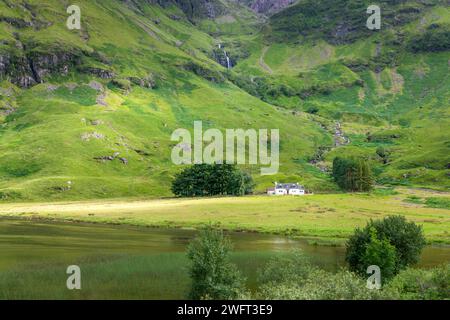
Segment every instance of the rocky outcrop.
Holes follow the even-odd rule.
[[[227,9],[221,1],[217,0],[148,0],[152,3],[158,4],[163,7],[167,7],[174,4],[182,10],[190,20],[205,18],[213,19],[227,13]],[[296,2],[298,0],[235,0],[233,1],[249,7],[254,11],[261,14],[272,14],[277,12]],[[138,6],[138,0],[123,0],[126,2],[136,7]]]
[[[0,53],[0,79],[6,79],[19,86],[25,88],[27,88],[37,83],[37,81],[34,75],[30,61],[26,57],[22,56],[15,56],[8,53]]]
[[[25,46],[20,50],[13,50],[0,52],[0,80],[8,80],[18,86],[24,88],[28,88],[39,83],[43,83],[45,79],[51,75],[67,76],[72,71],[77,71],[81,73],[89,74],[104,79],[111,79],[116,75],[113,71],[96,67],[82,67],[82,60],[84,56],[89,55],[74,49],[70,49],[58,51],[42,52],[38,50],[26,50]]]
[[[84,141],[91,141],[89,140],[94,139],[101,140],[105,138],[106,137],[102,134],[97,132],[90,132],[88,133],[83,133],[81,136],[81,140]]]
[[[127,158],[121,157],[117,157],[121,154],[119,152],[115,152],[113,155],[107,156],[94,157],[94,159],[100,162],[104,163],[109,161],[113,161],[116,159],[118,159],[122,164],[127,165],[128,165],[129,162]]]
[[[266,14],[266,15],[275,13],[279,11],[296,2],[298,1],[296,0],[255,0],[250,3],[250,8],[254,11],[261,14]]]
[[[168,7],[172,5],[176,5],[184,12],[187,17],[191,20],[206,18],[213,19],[219,16],[224,14],[226,10],[225,6],[218,0],[149,0],[150,3],[158,4],[163,7]],[[124,0],[127,2],[135,2],[138,0]]]
[[[145,77],[139,78],[141,77],[129,77],[128,79],[130,82],[143,88],[147,88],[151,89],[156,88],[156,81],[154,75],[150,73]]]
[[[34,80],[39,83],[44,81],[42,80],[51,74],[56,74],[66,76],[71,68],[79,66],[81,63],[81,54],[79,53],[60,52],[50,53],[45,53],[33,52],[27,55],[27,59],[30,65],[30,66]]]
[[[218,71],[210,69],[205,66],[193,62],[189,62],[182,66],[187,71],[188,71],[192,72],[208,81],[216,83],[221,83],[225,81],[226,80],[224,76]]]
[[[79,70],[80,71],[83,73],[89,74],[97,77],[103,79],[111,79],[115,77],[115,73],[113,71],[96,67],[86,67]]]

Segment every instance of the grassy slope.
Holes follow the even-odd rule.
[[[410,220],[422,225],[428,241],[435,243],[450,243],[448,231],[450,224],[448,209],[449,198],[447,193],[436,193],[418,190],[414,191],[405,189],[396,194],[350,194],[318,195],[303,197],[273,197],[261,196],[234,198],[184,199],[129,201],[108,201],[64,203],[48,204],[44,203],[28,204],[6,204],[0,206],[0,215],[4,216],[30,218],[34,217],[60,220],[127,224],[143,226],[184,227],[197,227],[211,222],[218,223],[225,229],[275,233],[319,239],[323,241],[342,242],[353,232],[355,227],[364,226],[369,219],[378,219],[384,216],[401,214]],[[430,202],[430,197],[437,204],[436,198],[440,199],[440,208],[435,208],[425,204]]]
[[[355,34],[362,33],[353,40],[332,44],[337,39],[330,39],[330,18],[339,20],[342,16],[338,5],[329,11],[325,5],[323,15],[313,16],[311,23],[315,28],[302,28],[303,32],[293,33],[304,9],[282,12],[272,18],[270,27],[265,30],[266,38],[256,37],[249,47],[250,57],[236,67],[235,71],[241,74],[250,74],[267,79],[277,93],[265,97],[269,102],[298,111],[307,111],[312,108],[318,110],[317,115],[327,120],[340,121],[346,134],[350,137],[351,144],[329,153],[324,160],[329,165],[335,155],[361,155],[371,160],[379,183],[416,185],[449,190],[448,165],[450,160],[449,133],[449,110],[450,92],[448,52],[412,52],[407,46],[418,39],[430,25],[449,26],[450,12],[442,2],[435,1],[436,7],[423,8],[415,1],[408,1],[403,5],[398,6],[397,11],[411,7],[419,7],[422,11],[417,15],[413,14],[404,16],[404,23],[399,26],[391,27],[384,25],[381,31],[366,35],[363,25],[357,24]],[[389,165],[382,165],[374,150],[381,145],[391,152]],[[319,90],[316,94],[305,98],[276,91],[281,86],[286,86],[295,93]],[[387,137],[387,139],[368,142],[365,135],[369,133]],[[388,16],[383,23],[390,24],[392,17]],[[349,64],[364,66],[359,68],[350,68]],[[382,5],[383,12],[392,5]],[[391,134],[400,136],[395,139],[388,138]],[[320,90],[327,92],[321,95]]]
[[[228,4],[230,13],[213,20],[201,20],[195,27],[186,18],[171,20],[168,15],[184,16],[176,7],[141,6],[142,14],[118,1],[81,1],[83,31],[70,33],[65,27],[65,7],[56,0],[30,1],[37,17],[54,24],[41,30],[19,29],[0,21],[0,37],[11,44],[14,40],[13,33],[19,33],[22,43],[34,43],[34,50],[54,50],[60,48],[69,51],[96,52],[109,58],[111,64],[103,67],[112,68],[120,81],[131,76],[144,77],[151,72],[156,78],[157,88],[152,90],[134,86],[130,92],[111,85],[109,81],[71,72],[68,77],[54,77],[29,90],[22,90],[2,81],[1,102],[17,107],[17,111],[8,116],[0,116],[0,196],[4,200],[78,199],[144,195],[167,196],[173,175],[180,169],[170,164],[171,145],[170,134],[178,127],[192,128],[192,121],[202,119],[209,127],[228,128],[281,128],[282,143],[280,175],[260,178],[257,167],[249,168],[258,182],[258,190],[262,190],[276,180],[299,181],[315,191],[336,189],[329,177],[306,162],[320,146],[332,146],[331,132],[321,128],[318,122],[330,125],[338,119],[353,142],[328,154],[324,160],[328,164],[336,154],[359,154],[371,159],[379,182],[449,189],[448,171],[444,167],[449,163],[448,120],[449,83],[448,76],[448,53],[401,53],[399,67],[388,66],[378,75],[371,68],[356,72],[345,66],[347,60],[373,61],[380,41],[382,55],[389,55],[392,49],[389,39],[393,36],[387,31],[341,45],[332,45],[320,38],[306,39],[295,42],[272,40],[279,30],[270,24],[259,34],[258,27],[261,22],[247,10],[237,10],[234,4]],[[279,96],[268,101],[281,107],[274,107],[252,96],[229,82],[219,83],[210,82],[184,69],[183,65],[191,61],[213,72],[227,72],[209,57],[219,41],[224,43],[231,55],[242,57],[231,73],[264,77],[277,84],[286,84],[297,90],[308,90],[312,87],[324,87],[331,92],[306,98]],[[401,28],[406,32],[421,32],[432,23],[448,23],[449,13],[442,5],[424,11]],[[117,161],[99,164],[93,157],[110,155],[117,151],[129,160],[128,167]],[[9,8],[1,1],[1,11],[5,16],[32,19],[27,10]],[[391,149],[390,164],[382,165],[374,151],[381,145]],[[364,138],[367,132],[383,135],[396,134],[401,138],[370,142]],[[98,92],[87,85],[93,79],[102,83],[105,92]],[[85,141],[80,137],[99,132],[104,138]],[[311,116],[302,112],[313,106],[319,108],[318,116]],[[91,58],[84,58],[83,65],[98,66],[99,62]],[[71,191],[62,191],[68,180],[73,183]],[[99,105],[97,99],[101,95],[108,106]],[[56,90],[48,90],[47,83],[59,86]],[[91,126],[92,120],[101,120],[101,125]],[[12,96],[4,95],[9,89],[15,92]],[[364,86],[354,85],[363,80]],[[263,65],[270,67],[271,74]]]
[[[305,173],[305,164],[292,161],[314,152],[315,147],[330,139],[320,127],[303,116],[294,116],[260,101],[228,82],[213,83],[184,70],[183,65],[191,61],[217,72],[224,72],[223,68],[209,58],[205,53],[215,47],[218,40],[198,30],[185,19],[174,21],[166,16],[172,13],[183,14],[174,7],[163,10],[156,6],[145,6],[144,15],[139,15],[117,1],[99,2],[80,2],[83,18],[83,32],[89,33],[89,40],[83,42],[77,34],[64,29],[65,15],[63,6],[53,1],[47,1],[36,8],[38,15],[55,22],[53,26],[39,31],[21,30],[21,39],[33,38],[42,51],[52,46],[48,43],[58,43],[58,47],[98,52],[112,59],[111,67],[120,80],[132,76],[142,77],[151,72],[157,79],[157,88],[153,90],[133,87],[131,92],[110,85],[108,80],[95,79],[103,85],[104,92],[98,92],[87,85],[94,77],[72,73],[66,78],[54,77],[28,90],[13,89],[19,92],[14,95],[17,111],[5,118],[0,130],[0,178],[1,198],[35,200],[44,198],[59,199],[95,198],[140,195],[161,196],[168,195],[172,176],[181,168],[171,165],[170,156],[173,144],[169,137],[176,128],[193,128],[193,120],[204,120],[205,127],[228,128],[281,128],[282,144],[281,168],[279,177],[257,178],[260,188],[270,185],[273,180],[294,179],[318,187],[333,188],[331,182],[325,185],[319,172]],[[130,161],[126,167],[118,161],[99,163],[93,157],[112,155],[115,151]],[[80,137],[97,132],[104,138],[85,141]],[[107,106],[99,105],[97,98],[103,95]],[[69,191],[60,191],[72,181],[73,188]],[[92,120],[101,120],[101,125],[91,126]],[[56,90],[48,88],[49,83],[58,86]],[[3,34],[12,27],[3,25]],[[151,21],[157,18],[161,20],[157,25]],[[4,90],[11,85],[3,81]],[[256,173],[259,167],[248,168]],[[88,58],[82,63],[92,63]]]

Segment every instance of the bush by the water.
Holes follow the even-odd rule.
[[[346,246],[346,260],[349,264],[350,270],[355,272],[365,277],[367,269],[370,265],[378,265],[381,270],[382,281],[390,279],[401,270],[409,266],[418,262],[422,250],[426,243],[423,233],[422,228],[413,222],[407,222],[403,216],[390,216],[380,220],[375,221],[371,220],[363,229],[357,228],[354,233],[349,239]]]
[[[400,299],[417,300],[415,299],[424,300],[441,300],[450,298],[450,264],[447,264],[440,267],[429,270],[417,269],[407,269],[401,272],[388,284],[387,289],[397,293]]]
[[[244,284],[245,280],[235,265],[229,261],[229,256],[232,246],[230,240],[224,236],[223,232],[210,227],[208,227],[201,231],[198,237],[191,242],[188,248],[188,257],[191,261],[190,272],[192,283],[190,293],[190,298],[195,300],[204,299],[211,299],[215,300],[222,299],[228,300],[241,298],[246,294]]]
[[[379,299],[386,298],[387,295],[378,290],[369,290],[366,286],[366,282],[355,274],[344,269],[342,269],[335,273],[325,271],[313,266],[305,255],[302,252],[298,251],[290,255],[280,259],[272,259],[259,273],[258,281],[259,285],[257,296],[258,299],[285,300],[332,300],[373,299]]]
[[[361,277],[354,273],[345,269],[341,269],[335,273],[325,271],[311,265],[307,257],[300,252],[283,258],[272,259],[261,271],[258,279],[260,283],[256,298],[260,299],[307,300],[362,300],[385,299],[450,299],[450,265],[443,266],[428,270],[416,269],[406,269],[396,276],[379,290],[367,288],[366,278]]]
[[[373,186],[373,182],[372,173],[368,162],[362,159],[348,159],[344,158],[336,157],[333,162],[333,169],[332,173],[335,181],[341,189],[348,191],[370,191]]]
[[[197,164],[185,169],[177,175],[172,185],[172,191],[175,195],[187,197],[223,195],[230,195],[239,196],[251,193],[254,185],[252,178],[249,174],[240,170],[237,166],[228,164]]]

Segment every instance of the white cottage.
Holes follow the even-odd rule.
[[[303,186],[302,186],[298,183],[279,183],[275,182],[275,186],[274,188],[270,188],[267,190],[267,194],[270,195],[305,195],[305,190]]]

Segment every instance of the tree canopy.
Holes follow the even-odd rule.
[[[365,191],[369,191],[372,189],[373,183],[372,173],[368,162],[362,159],[348,158],[344,158],[336,157],[333,162],[333,169],[332,174],[335,181],[341,189],[348,191],[357,191],[361,192]]]
[[[185,169],[176,176],[172,186],[172,191],[176,196],[191,197],[203,196],[230,195],[239,196],[251,193],[254,185],[250,175],[242,171],[235,165],[223,164],[197,164]]]

